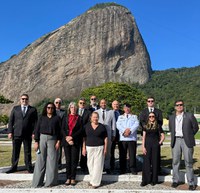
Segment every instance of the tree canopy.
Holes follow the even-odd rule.
[[[98,99],[104,99],[107,101],[107,105],[110,107],[111,107],[112,101],[117,100],[123,105],[124,103],[128,103],[131,104],[132,108],[132,112],[136,114],[139,114],[141,110],[145,107],[146,102],[146,98],[144,94],[136,88],[131,86],[124,83],[113,83],[109,82],[96,87],[92,87],[84,90],[83,92],[82,90],[81,97],[83,97],[89,100],[90,96],[93,95],[97,96]]]

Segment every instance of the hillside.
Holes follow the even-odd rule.
[[[185,101],[186,111],[195,112],[200,113],[200,66],[196,66],[198,67],[186,68],[172,69],[160,71],[153,71],[152,76],[150,81],[144,85],[140,86],[138,86],[147,96],[151,95],[155,97],[156,98],[156,102],[160,109],[164,111],[164,115],[166,116],[168,114],[172,112],[174,105],[173,105],[175,100],[179,99],[183,99]]]

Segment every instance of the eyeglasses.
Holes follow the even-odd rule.
[[[61,102],[54,102],[57,104],[61,104]]]
[[[79,104],[84,104],[82,105],[86,104],[83,102],[79,102]]]
[[[146,102],[151,103],[155,102],[153,101],[155,100],[149,100]]]
[[[54,109],[54,107],[48,107],[47,105],[47,109]]]
[[[96,98],[92,98],[89,100],[94,100],[95,102]]]
[[[155,118],[155,116],[149,116],[149,118]]]
[[[183,106],[183,104],[176,104],[175,106],[179,107],[177,106]]]
[[[28,98],[21,98],[21,100],[26,100],[27,102]]]

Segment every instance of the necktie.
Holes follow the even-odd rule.
[[[102,118],[104,122],[105,119],[105,111],[103,109],[103,113]]]
[[[126,117],[128,118],[128,113]]]
[[[80,109],[80,115],[81,117],[83,113],[83,109]]]
[[[26,107],[24,105],[22,113],[24,118],[25,115],[26,113]]]

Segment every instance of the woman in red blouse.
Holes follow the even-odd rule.
[[[72,101],[69,105],[68,110],[68,114],[66,122],[65,135],[66,143],[64,146],[65,150],[66,164],[66,169],[67,181],[64,183],[67,185],[75,185],[76,183],[75,179],[76,175],[76,171],[79,159],[79,153],[80,147],[82,140],[82,129],[81,118],[77,113],[77,107],[75,103],[73,102]]]

